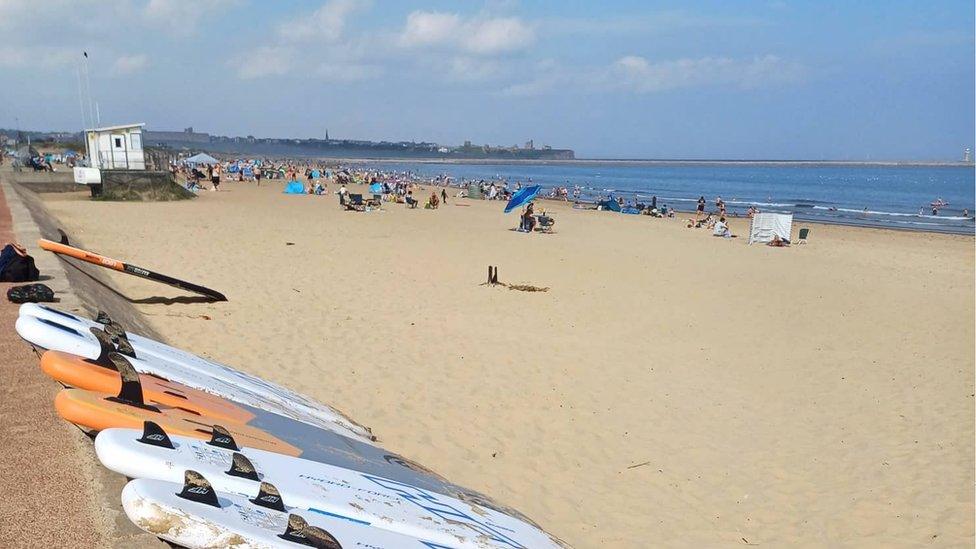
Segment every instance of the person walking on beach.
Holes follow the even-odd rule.
[[[211,169],[211,177],[210,177],[213,188],[214,191],[218,191],[220,183],[220,164],[214,164]]]
[[[706,202],[703,195],[698,200],[696,214],[696,220],[698,220],[704,213],[705,206]]]
[[[441,193],[442,202],[445,204],[447,204],[447,196],[446,189],[442,188]]]

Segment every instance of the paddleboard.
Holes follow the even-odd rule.
[[[131,355],[139,358],[132,363],[140,373],[151,374],[232,400],[343,434],[366,442],[375,440],[369,429],[355,423],[339,411],[277,385],[159,342],[123,331],[122,336],[132,347]],[[16,325],[18,334],[32,344],[45,349],[61,351],[81,356],[88,359],[97,359],[104,351],[101,344],[91,332],[90,328],[106,329],[104,324],[39,304],[23,304]]]
[[[99,393],[77,389],[63,389],[55,396],[55,408],[62,418],[81,427],[96,431],[114,427],[139,428],[147,420],[154,421],[168,432],[215,441],[218,435],[222,435],[230,447],[237,448],[238,443],[282,454],[296,456],[302,453],[300,449],[263,430],[249,426],[225,422],[219,424],[212,419],[177,408],[129,401],[111,394]]]
[[[257,415],[249,425],[224,424],[225,428],[218,433],[218,425],[210,418],[188,416],[186,411],[162,406],[147,405],[143,397],[138,375],[126,358],[117,353],[110,353],[110,357],[122,377],[122,387],[117,397],[78,389],[64,389],[56,398],[56,408],[63,418],[85,428],[97,431],[113,427],[136,427],[146,421],[155,421],[171,432],[198,438],[206,438],[211,427],[214,432],[232,440],[226,446],[235,448],[240,446],[233,441],[233,433],[238,432],[248,438],[243,445],[302,457],[306,459],[384,477],[446,495],[482,499],[491,504],[485,496],[453,484],[429,470],[398,455],[387,452],[381,448],[342,436],[332,431],[320,429],[273,414]]]
[[[382,477],[245,447],[237,452],[216,447],[192,438],[168,435],[155,424],[147,423],[143,430],[127,429],[110,429],[100,432],[95,440],[96,455],[105,467],[130,478],[142,478],[181,483],[185,470],[194,470],[206,477],[217,491],[256,497],[262,481],[274,483],[285,503],[313,512],[458,547],[478,547],[531,548],[558,547],[559,543],[514,510],[502,512],[473,501],[449,497]]]
[[[216,301],[224,301],[228,300],[223,294],[209,288],[175,278],[89,251],[68,245],[66,237],[62,231],[63,242],[60,243],[45,239],[39,239],[38,244],[42,249],[61,255],[75,258],[92,264],[175,287],[205,296]]]
[[[426,549],[451,547],[431,543],[337,518],[300,511],[296,512],[283,504],[272,485],[265,485],[265,492],[252,500],[238,495],[222,493],[214,490],[204,477],[193,471],[187,471],[183,484],[136,478],[125,485],[121,496],[122,506],[129,519],[141,529],[179,546],[195,549],[222,547],[261,548],[289,548],[312,547],[323,549],[337,549],[358,547],[382,549],[413,548]]]
[[[254,418],[255,414],[227,399],[149,374],[139,374],[139,381],[142,388],[143,397],[147,403],[181,409],[190,413],[205,416],[218,421],[246,424]],[[69,387],[104,393],[118,394],[122,388],[122,381],[116,367],[109,361],[101,363],[75,355],[58,351],[47,351],[42,354],[40,362],[41,369],[50,377]]]

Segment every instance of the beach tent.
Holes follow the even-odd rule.
[[[71,158],[76,157],[78,156],[76,152],[70,149],[66,149],[63,153],[63,157],[66,158]]]
[[[370,186],[369,189],[372,194],[376,195],[383,194],[383,188],[382,184],[373,182]]]
[[[321,172],[317,169],[313,169],[310,174],[312,179],[317,179],[321,177]]]
[[[233,163],[229,165],[227,169],[227,173],[237,173],[241,170],[240,169],[239,163]]]
[[[778,236],[782,239],[790,242],[793,216],[793,214],[762,213],[753,215],[750,231],[749,244],[756,243],[767,243],[773,240],[774,236]]]
[[[621,206],[616,200],[610,199],[608,200],[604,200],[598,203],[598,206],[602,207],[603,210],[608,211],[621,212]]]
[[[191,166],[204,165],[214,165],[219,163],[219,161],[213,157],[205,153],[200,153],[183,160],[186,164]]]
[[[286,194],[305,194],[305,188],[302,182],[296,181],[291,181],[287,183],[287,184],[283,192]]]

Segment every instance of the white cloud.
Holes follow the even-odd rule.
[[[469,51],[482,54],[492,54],[519,50],[531,45],[534,40],[534,33],[532,29],[518,18],[511,17],[509,18],[496,18],[473,22],[468,25],[466,36],[463,43]]]
[[[706,57],[695,59],[680,59],[652,63],[640,56],[626,56],[617,60],[611,67],[611,75],[622,89],[643,93],[682,88],[711,87],[733,87],[743,89],[751,89],[767,85],[794,81],[802,76],[803,69],[799,64],[787,61],[775,55],[766,55],[747,59],[738,59],[726,57]]]
[[[280,76],[288,73],[293,67],[293,60],[296,54],[292,48],[276,46],[265,46],[253,50],[236,61],[238,76],[243,79],[253,79],[271,76]]]
[[[532,44],[535,39],[535,29],[517,17],[497,17],[477,16],[466,19],[456,14],[430,11],[415,11],[409,14],[399,38],[399,45],[410,48],[435,47],[456,48],[471,54],[492,55],[521,50]]]
[[[141,71],[148,67],[149,63],[148,56],[141,54],[128,56],[128,55],[121,56],[117,58],[113,65],[113,72],[117,74],[130,74]]]
[[[691,30],[741,28],[749,28],[769,25],[768,20],[748,15],[723,15],[699,13],[680,10],[647,11],[640,15],[616,15],[589,17],[551,17],[540,20],[539,25],[540,31],[551,35],[583,35],[587,36],[637,34],[646,35],[650,34],[681,33]]]
[[[537,67],[531,80],[510,85],[502,90],[503,95],[540,95],[557,91],[561,93],[575,92],[596,93],[610,92],[651,93],[679,89],[718,87],[741,89],[751,89],[800,81],[806,72],[802,65],[771,55],[742,59],[723,57],[709,57],[652,62],[642,56],[630,55],[618,59],[610,65],[602,67],[562,67],[550,62]]]
[[[239,0],[149,0],[142,12],[143,18],[148,22],[155,25],[162,25],[179,34],[187,35],[192,33],[212,18],[236,5]]]
[[[329,0],[309,15],[300,17],[279,25],[278,32],[281,38],[286,41],[301,42],[318,40],[326,42],[335,42],[342,38],[346,25],[348,17],[356,11],[366,8],[370,3],[365,0]]]
[[[175,22],[185,24],[202,17],[232,6],[236,4],[236,0],[149,0],[144,10],[144,15],[150,19]]]
[[[400,38],[401,45],[411,47],[448,44],[455,41],[462,23],[459,15],[447,13],[415,11],[409,14]]]

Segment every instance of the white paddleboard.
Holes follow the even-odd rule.
[[[488,501],[461,500],[390,479],[349,469],[249,448],[235,452],[187,437],[168,436],[151,423],[144,432],[131,429],[108,429],[98,434],[95,441],[96,454],[105,467],[131,478],[143,478],[182,483],[186,469],[200,472],[218,491],[238,494],[253,498],[257,495],[262,481],[274,484],[286,504],[321,514],[451,546],[464,547],[535,548],[558,547],[558,543],[539,528],[513,510],[502,510]]]
[[[349,521],[305,511],[294,512],[274,497],[273,488],[253,501],[239,495],[220,493],[208,485],[205,478],[193,472],[187,472],[184,484],[144,479],[131,480],[124,488],[121,497],[123,509],[130,520],[140,528],[169,542],[192,549],[224,547],[249,548],[289,548],[316,547],[321,549],[364,548],[412,548],[425,549],[451,547],[431,543]]]
[[[135,368],[141,373],[149,373],[239,402],[270,411],[308,423],[337,431],[344,435],[367,441],[375,440],[370,431],[334,409],[278,385],[154,340],[126,332],[127,337],[140,361]],[[27,341],[42,348],[67,352],[91,359],[98,358],[100,351],[99,343],[90,332],[91,327],[105,328],[104,324],[43,305],[29,303],[21,306],[16,327],[18,334]]]

